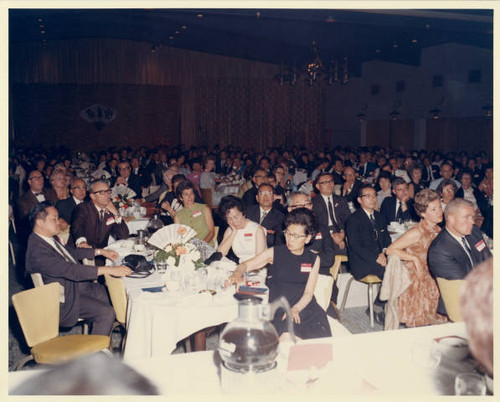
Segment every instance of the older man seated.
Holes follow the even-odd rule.
[[[48,200],[35,205],[30,212],[30,221],[33,227],[33,231],[28,240],[28,246],[26,254],[26,269],[28,273],[40,273],[45,284],[59,282],[62,288],[60,299],[60,326],[65,327],[74,326],[79,318],[84,318],[92,323],[91,334],[110,336],[115,317],[114,311],[110,303],[104,286],[94,281],[99,275],[110,274],[117,276],[126,276],[131,273],[131,269],[125,266],[111,267],[98,267],[79,264],[78,260],[85,258],[91,259],[98,255],[114,260],[119,256],[115,251],[93,248],[70,248],[63,245],[56,236],[60,229],[57,209]]]

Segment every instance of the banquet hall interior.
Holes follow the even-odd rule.
[[[493,9],[341,9],[333,8],[188,8],[184,9],[152,8],[9,8],[8,13],[8,120],[9,186],[18,185],[16,192],[9,188],[9,270],[9,371],[14,371],[19,360],[30,354],[10,297],[34,286],[24,274],[25,243],[18,238],[16,200],[29,188],[16,177],[16,166],[24,165],[26,175],[41,158],[47,166],[53,156],[73,166],[83,161],[97,164],[102,161],[84,158],[119,154],[123,149],[140,159],[150,152],[165,155],[165,171],[171,158],[186,160],[180,168],[191,174],[190,158],[215,153],[217,174],[222,150],[231,158],[258,160],[265,155],[273,162],[284,156],[296,160],[302,154],[310,155],[307,180],[324,159],[333,166],[335,158],[351,159],[354,166],[360,153],[369,153],[375,166],[379,157],[419,161],[438,155],[431,163],[453,158],[458,178],[469,157],[486,167],[493,162]],[[341,263],[335,286],[339,293],[333,317],[351,334],[384,333],[384,323],[369,321],[366,284],[351,279],[348,261]],[[126,330],[114,330],[111,337],[113,355],[121,356]],[[207,332],[206,350],[219,348],[220,327]],[[142,188],[144,198],[161,186],[161,172]],[[181,355],[192,347],[179,339],[172,353]],[[83,333],[81,324],[60,331],[62,335]],[[216,226],[223,224],[212,209]],[[38,365],[30,364],[22,369],[36,369]]]

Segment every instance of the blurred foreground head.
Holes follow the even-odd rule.
[[[473,355],[488,371],[491,375],[493,372],[493,258],[490,258],[479,265],[475,268],[466,276],[464,284],[461,290],[460,299],[461,312],[465,322],[468,336],[469,347]]]
[[[26,380],[17,387],[11,394],[16,395],[158,395],[158,390],[149,380],[118,359],[100,352],[74,360],[70,362],[55,366],[47,371]]]

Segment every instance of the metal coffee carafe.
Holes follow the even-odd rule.
[[[219,351],[224,367],[234,372],[243,373],[253,372],[260,373],[273,369],[276,365],[276,358],[278,353],[279,337],[276,330],[270,321],[279,307],[283,308],[287,316],[288,331],[295,342],[293,323],[291,316],[289,304],[285,298],[281,297],[269,304],[263,304],[261,299],[257,297],[249,297],[239,301],[238,310],[238,318],[227,325],[220,336]]]

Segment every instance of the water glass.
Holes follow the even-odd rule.
[[[167,268],[167,264],[166,261],[157,261],[159,262],[155,262],[155,264],[156,270],[158,274],[163,274],[165,273]]]
[[[486,395],[486,384],[483,377],[481,375],[474,373],[459,373],[455,378],[455,395]]]
[[[412,359],[414,363],[420,368],[429,369],[437,367],[441,361],[441,353],[437,347],[437,342],[432,339],[424,338],[418,338],[415,342],[412,348]]]

